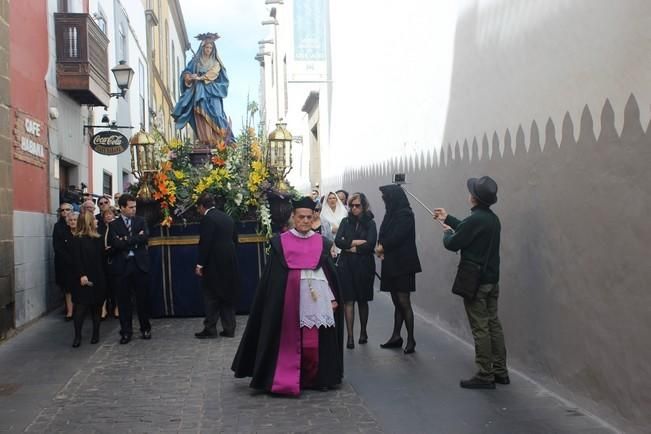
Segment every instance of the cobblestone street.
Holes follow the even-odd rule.
[[[327,392],[305,391],[299,399],[272,396],[249,389],[247,380],[234,378],[229,368],[247,317],[240,316],[237,337],[202,341],[194,339],[193,333],[201,328],[201,319],[160,319],[153,322],[153,340],[134,339],[129,345],[118,345],[116,320],[104,322],[99,346],[87,344],[91,334],[87,332],[79,349],[71,349],[72,325],[63,321],[59,313],[51,314],[0,346],[0,432],[55,432],[76,433],[223,432],[306,432],[549,433],[605,433],[612,432],[596,420],[546,393],[516,374],[512,374],[513,384],[494,391],[469,391],[458,388],[458,379],[472,372],[472,354],[464,345],[421,320],[417,324],[418,351],[410,357],[399,351],[383,350],[378,347],[388,330],[391,307],[383,294],[371,305],[370,344],[346,351],[344,384],[338,390]]]

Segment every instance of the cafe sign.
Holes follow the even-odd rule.
[[[43,169],[46,165],[48,152],[47,133],[47,128],[42,122],[23,112],[15,110],[14,137],[14,154],[15,158]]]
[[[129,146],[129,140],[125,135],[117,131],[111,130],[106,130],[97,133],[91,137],[90,143],[90,147],[96,152],[103,155],[117,155],[127,150]]]

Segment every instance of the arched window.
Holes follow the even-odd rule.
[[[127,36],[124,25],[123,23],[120,23],[118,28],[117,47],[116,46],[117,51],[116,56],[118,61],[123,60],[127,60]]]
[[[162,37],[163,33],[160,25],[161,24],[157,25],[158,43],[158,50],[156,54],[158,57],[158,67],[162,74],[162,52],[163,48]],[[160,24],[162,17],[162,0],[158,0],[158,12],[157,19]]]
[[[164,56],[161,57],[166,59],[165,64],[165,72],[164,79],[166,83],[169,83],[169,57],[170,53],[169,48],[169,28],[167,20],[165,20],[165,49]]]
[[[172,42],[171,56],[169,60],[171,64],[171,69],[170,67],[171,73],[169,79],[169,88],[172,95],[172,99],[175,103],[177,96],[175,82],[176,84],[176,76],[175,78],[176,72],[174,67],[175,53],[175,49],[174,40]]]

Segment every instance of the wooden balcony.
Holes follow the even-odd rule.
[[[107,50],[109,41],[107,37],[88,14],[74,13],[55,13],[55,24],[57,67],[57,89],[66,92],[79,103],[94,106],[108,106],[110,98],[110,88]]]

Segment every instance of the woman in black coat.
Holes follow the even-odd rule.
[[[360,333],[359,344],[366,344],[368,340],[367,327],[369,312],[368,301],[373,300],[373,283],[375,275],[375,262],[373,254],[377,239],[377,230],[366,196],[362,193],[354,193],[349,200],[349,215],[342,220],[336,235],[335,244],[342,250],[338,262],[338,270],[345,307],[345,315],[348,339],[347,348],[354,349],[354,306],[357,301],[360,320]]]
[[[78,347],[81,342],[81,335],[83,324],[86,314],[90,312],[93,324],[93,330],[91,344],[96,344],[99,340],[100,314],[101,308],[106,296],[106,286],[104,264],[104,239],[97,233],[95,216],[89,212],[85,212],[79,215],[75,237],[73,242],[75,263],[74,274],[74,284],[72,290],[72,297],[74,305],[74,312],[73,317],[75,334],[72,347]]]
[[[414,315],[410,300],[410,293],[415,291],[415,274],[421,271],[415,240],[415,223],[414,216],[405,193],[400,186],[393,184],[380,187],[386,208],[386,213],[380,228],[376,253],[382,260],[381,279],[381,291],[390,292],[394,308],[394,323],[393,332],[389,340],[380,347],[385,348],[402,348],[403,340],[400,333],[404,321],[407,331],[407,344],[404,350],[405,355],[415,352],[414,325]]]
[[[110,312],[116,319],[120,316],[117,302],[116,289],[117,280],[114,271],[112,270],[113,254],[108,237],[109,235],[109,225],[116,217],[116,209],[112,206],[101,212],[103,225],[98,225],[98,232],[104,243],[104,262],[106,277],[106,301],[103,303],[101,315],[102,320],[106,319]]]
[[[55,269],[55,282],[63,292],[65,299],[65,317],[67,321],[72,319],[73,309],[71,294],[71,270],[74,263],[72,255],[71,243],[73,238],[71,227],[68,222],[70,220],[71,224],[76,225],[76,217],[72,213],[73,209],[71,204],[65,202],[60,204],[60,218],[54,225],[52,237],[53,242]]]

